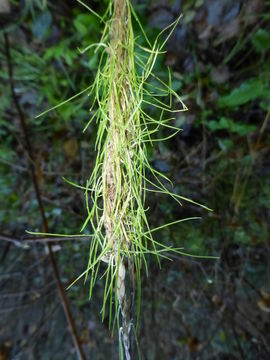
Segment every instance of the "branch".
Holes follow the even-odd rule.
[[[44,232],[49,232],[48,224],[41,196],[41,192],[39,186],[35,170],[35,160],[33,151],[28,132],[26,121],[17,96],[15,90],[14,82],[13,77],[13,68],[10,53],[10,49],[8,35],[4,32],[5,47],[8,69],[9,83],[11,91],[13,101],[16,109],[19,116],[20,125],[24,136],[25,146],[27,153],[31,175],[36,197],[38,203],[40,215],[41,215],[43,227]],[[77,354],[78,359],[82,360],[86,359],[81,346],[75,325],[67,298],[61,281],[59,272],[55,258],[52,249],[52,242],[48,242],[47,245],[50,262],[56,281],[59,294],[61,300],[61,304],[63,308],[69,327],[70,331]]]
[[[16,238],[9,235],[3,234],[0,233],[0,241],[3,241],[11,243],[16,246],[25,249],[29,247],[28,245],[37,244],[37,243],[41,244],[46,245],[49,243],[72,241],[75,242],[79,240],[84,242],[89,241],[89,236],[83,236],[75,238],[71,237],[67,237],[63,236],[59,237],[54,237],[52,241],[52,237],[31,238]]]

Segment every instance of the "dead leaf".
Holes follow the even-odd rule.
[[[192,353],[197,351],[201,351],[204,345],[203,342],[199,341],[196,337],[190,337],[188,340],[188,346],[191,353],[192,351]]]
[[[76,139],[77,138],[72,138],[64,142],[63,149],[66,156],[72,159],[75,159],[77,157],[78,151],[78,143]]]
[[[220,297],[216,294],[214,295],[213,295],[212,299],[211,299],[214,305],[219,306],[222,304],[222,301]]]
[[[214,83],[220,84],[224,83],[228,80],[230,75],[229,70],[227,66],[222,64],[216,67],[212,67],[211,72],[211,77]]]
[[[39,152],[36,158],[35,164],[35,168],[37,179],[38,182],[40,186],[42,186],[43,180],[43,173],[42,168],[43,158],[41,152]]]
[[[257,302],[258,307],[263,311],[266,312],[270,313],[270,293],[267,292],[263,289],[260,290],[262,297],[262,299]]]
[[[238,36],[239,34],[240,27],[239,18],[237,18],[225,24],[219,28],[219,36],[217,40],[217,43],[220,43],[227,40]]]
[[[9,346],[5,345],[7,344],[3,344],[1,345],[0,346],[0,360],[6,360],[10,359],[10,350]]]
[[[212,35],[213,30],[213,26],[211,25],[207,25],[204,30],[200,33],[198,37],[200,40],[207,39]]]

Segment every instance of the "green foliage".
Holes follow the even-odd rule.
[[[264,81],[260,79],[250,79],[250,80],[243,82],[239,87],[232,90],[230,94],[220,97],[218,101],[218,106],[221,108],[233,108],[247,103],[254,100],[260,99],[260,98],[269,100],[270,98],[269,81]]]
[[[264,29],[260,28],[253,34],[252,38],[252,42],[257,52],[262,53],[263,53],[269,50],[270,48],[270,32]]]
[[[99,26],[100,28],[100,23],[96,16],[92,14],[87,13],[85,14],[79,13],[73,21],[74,26],[80,36],[83,40],[84,44],[88,42],[89,45],[89,41],[93,41],[96,37],[97,39],[98,32]]]
[[[219,121],[213,120],[209,120],[206,124],[206,125],[211,131],[226,130],[229,132],[237,134],[241,136],[245,136],[255,131],[256,130],[256,126],[254,125],[246,124],[238,122],[235,122],[234,120],[223,117],[218,120]]]

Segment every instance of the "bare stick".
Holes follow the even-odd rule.
[[[115,91],[116,85],[125,90],[128,95],[129,91],[124,80],[119,80],[125,71],[128,71],[127,65],[128,61],[127,59],[129,55],[126,47],[128,34],[126,28],[128,13],[127,0],[114,0],[114,12],[110,35],[110,43],[112,51],[111,56],[115,64],[113,75],[113,81],[115,85],[110,92],[109,112],[110,124],[110,132],[111,136],[107,144],[103,167],[105,192],[104,222],[107,240],[112,244],[114,261],[115,265],[118,266],[117,289],[117,296],[121,317],[121,324],[120,331],[122,344],[125,354],[126,360],[131,360],[131,331],[132,321],[130,312],[131,301],[129,301],[130,289],[126,287],[126,275],[128,275],[123,257],[119,255],[119,247],[123,246],[124,241],[129,248],[130,244],[124,234],[120,234],[120,239],[115,236],[115,219],[125,213],[124,206],[125,202],[129,203],[125,188],[125,179],[117,170],[121,161],[118,150],[122,140],[119,129],[127,120],[126,100],[121,92]],[[121,184],[122,204],[118,207],[116,206],[117,188],[117,184]],[[117,112],[117,105],[121,110],[121,117],[119,118]],[[118,214],[115,215],[116,208],[118,208]],[[121,120],[123,124],[118,124]]]
[[[24,137],[26,151],[28,156],[29,166],[36,197],[38,202],[40,214],[42,219],[43,229],[44,232],[49,232],[48,224],[41,196],[41,192],[39,186],[37,178],[34,163],[35,165],[35,159],[33,155],[34,154],[28,133],[27,125],[25,119],[24,115],[18,100],[15,90],[14,82],[13,77],[13,68],[10,53],[10,49],[8,36],[5,32],[4,34],[6,55],[8,67],[9,82],[12,96],[14,104],[19,116],[20,124]],[[59,272],[55,258],[52,250],[52,246],[53,242],[48,242],[47,245],[49,256],[50,262],[56,281],[58,290],[62,305],[69,327],[70,331],[77,354],[78,359],[82,360],[86,359],[81,346],[75,324],[73,319],[68,301],[61,281]]]

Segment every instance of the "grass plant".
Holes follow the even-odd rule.
[[[152,44],[148,38],[129,0],[111,0],[103,17],[95,13],[82,1],[78,0],[83,6],[96,15],[104,25],[104,30],[99,43],[93,44],[79,51],[83,54],[92,50],[99,54],[99,64],[94,83],[71,98],[49,110],[50,111],[87,92],[91,103],[90,118],[84,128],[84,132],[91,126],[98,126],[95,148],[96,152],[96,161],[92,173],[85,186],[78,185],[69,180],[64,179],[70,184],[84,190],[87,215],[80,231],[84,234],[89,228],[91,233],[89,261],[86,269],[70,286],[80,279],[90,282],[89,298],[91,299],[94,285],[98,278],[102,263],[107,264],[101,276],[105,283],[102,311],[102,319],[104,319],[108,303],[110,325],[121,315],[122,323],[120,334],[127,358],[130,345],[128,339],[132,324],[128,314],[126,295],[126,277],[129,272],[131,287],[137,287],[137,318],[139,317],[141,272],[143,266],[147,269],[147,254],[154,255],[159,263],[161,258],[169,258],[169,252],[187,255],[182,249],[170,247],[154,239],[153,233],[166,227],[185,221],[198,219],[197,217],[182,219],[151,229],[147,219],[146,194],[154,191],[168,195],[180,204],[184,201],[203,206],[191,200],[174,193],[165,184],[171,184],[170,180],[151,165],[147,156],[147,143],[153,146],[155,142],[169,139],[181,130],[173,125],[173,114],[188,110],[179,96],[172,88],[170,71],[168,71],[168,83],[155,75],[153,70],[158,57],[164,53],[165,44],[180,20],[180,16],[157,36]],[[163,126],[172,133],[164,138],[158,138],[157,134]],[[136,22],[141,33],[139,37],[134,36],[132,21]],[[158,113],[149,109],[159,110],[158,117],[151,115]]]

